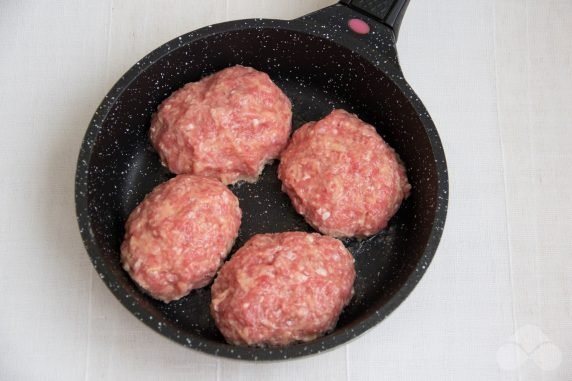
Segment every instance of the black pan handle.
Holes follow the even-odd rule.
[[[396,40],[397,38],[401,23],[407,7],[409,3],[409,0],[341,0],[340,2],[383,23],[388,26],[393,30]]]

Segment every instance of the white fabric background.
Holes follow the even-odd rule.
[[[412,0],[402,26],[398,48],[406,77],[429,109],[443,139],[450,171],[451,195],[447,225],[434,262],[414,293],[384,322],[351,343],[321,355],[280,363],[247,363],[215,358],[178,346],[145,327],[117,302],[92,269],[76,227],[73,194],[75,163],[83,134],[93,113],[106,91],[135,61],[165,41],[199,27],[232,19],[258,17],[291,19],[334,2],[329,0],[176,0],[26,1],[4,0],[0,5],[0,167],[0,380],[150,379],[237,380],[301,379],[316,380],[569,380],[572,373],[572,192],[572,105],[572,0]]]

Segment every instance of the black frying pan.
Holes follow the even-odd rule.
[[[407,297],[424,273],[436,250],[445,221],[448,196],[447,169],[443,150],[436,130],[424,106],[404,79],[398,63],[395,45],[398,27],[409,0],[373,1],[347,0],[292,21],[268,20],[242,20],[214,25],[186,34],[163,45],[134,65],[109,92],[96,112],[87,131],[79,156],[76,178],[76,197],[77,215],[82,236],[96,271],[122,304],[140,320],[161,334],[188,347],[226,357],[254,360],[286,359],[321,352],[354,338],[381,321]],[[345,239],[344,243],[355,257],[357,273],[354,297],[342,314],[334,331],[314,341],[281,348],[236,347],[226,344],[209,314],[210,287],[196,290],[181,300],[166,305],[141,293],[120,265],[119,249],[128,215],[152,188],[172,176],[160,163],[149,142],[148,133],[151,115],[163,99],[186,83],[236,64],[247,65],[268,73],[293,101],[294,129],[306,122],[324,117],[334,108],[345,108],[376,127],[385,140],[400,154],[406,165],[413,192],[384,231],[366,240]],[[240,200],[244,216],[239,236],[234,251],[255,233],[297,230],[308,231],[312,230],[294,210],[287,196],[281,192],[275,164],[266,168],[257,184],[241,184],[230,187]],[[351,22],[358,32],[351,30],[348,21],[356,18],[367,23]]]

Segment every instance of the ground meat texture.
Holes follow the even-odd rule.
[[[411,188],[407,180],[405,169],[397,154],[377,133],[373,126],[361,121],[358,117],[343,110],[335,110],[326,117],[316,122],[309,122],[294,133],[290,143],[282,154],[278,174],[282,182],[282,190],[288,194],[297,212],[304,216],[307,222],[322,233],[337,237],[347,237],[351,236],[364,237],[372,235],[386,227],[389,220],[397,211],[401,203],[409,194]]]
[[[284,233],[255,235],[223,265],[211,289],[212,298],[211,312],[219,329],[228,342],[236,345],[281,346],[300,341],[309,341],[333,329],[344,306],[348,304],[352,296],[355,273],[353,257],[339,240],[314,233],[288,232]]]
[[[138,285],[154,298],[167,302],[176,300],[186,295],[193,289],[203,287],[209,283],[232,247],[240,226],[241,216],[238,200],[228,188],[218,181],[211,179],[190,175],[180,175],[158,186],[136,207],[127,220],[125,237],[121,247],[121,260],[124,268]]]
[[[235,66],[220,71],[197,82],[189,83],[174,93],[162,103],[152,118],[150,133],[151,142],[159,154],[163,164],[172,172],[178,174],[186,173],[216,178],[228,185],[240,180],[256,181],[266,163],[277,158],[287,142],[291,129],[291,103],[284,93],[272,82],[268,75],[249,67]]]

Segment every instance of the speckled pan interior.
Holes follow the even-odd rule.
[[[432,121],[419,100],[403,78],[398,64],[391,30],[373,22],[369,36],[358,36],[347,29],[347,19],[356,15],[346,6],[334,6],[296,21],[252,20],[224,23],[189,33],[164,45],[143,59],[125,74],[108,94],[95,114],[86,134],[79,157],[76,181],[76,199],[78,220],[85,245],[98,274],[114,294],[133,315],[158,332],[188,347],[231,358],[254,360],[275,360],[304,356],[330,349],[359,335],[379,322],[404,300],[424,273],[434,254],[444,225],[447,202],[447,173],[442,147]],[[323,337],[308,343],[295,344],[284,348],[243,348],[226,344],[209,313],[210,287],[203,288],[176,302],[165,304],[147,296],[139,290],[120,266],[119,249],[128,215],[152,188],[172,176],[160,163],[149,142],[148,133],[151,115],[162,100],[184,84],[234,64],[246,65],[267,72],[293,103],[294,128],[327,115],[334,108],[345,108],[375,126],[387,142],[394,147],[406,165],[413,192],[385,231],[366,240],[345,239],[344,243],[355,257],[357,274],[354,299],[342,314],[335,330]],[[276,177],[277,163],[267,166],[257,184],[241,183],[230,188],[239,197],[244,216],[240,233],[233,252],[254,234],[295,230],[313,231],[295,212]]]

